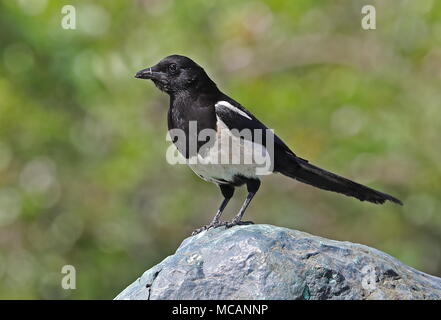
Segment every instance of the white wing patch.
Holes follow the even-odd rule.
[[[252,120],[252,118],[247,114],[245,112],[226,101],[220,101],[215,104],[215,108],[224,107],[240,115],[249,119],[250,120]]]

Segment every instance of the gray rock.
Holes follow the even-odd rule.
[[[298,231],[267,225],[235,226],[229,229],[222,228],[206,231],[184,240],[174,255],[170,256],[149,270],[117,296],[116,299],[441,299],[441,279],[418,271],[403,264],[393,257],[378,250],[359,244],[329,240]]]

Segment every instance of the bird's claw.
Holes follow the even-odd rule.
[[[237,225],[250,225],[255,223],[251,221],[238,221],[234,219],[233,220],[225,225],[227,226],[225,227],[230,228]]]
[[[199,233],[208,229],[207,227],[209,226],[207,225],[205,226],[204,226],[200,228],[194,230],[191,235],[193,236],[199,234]]]
[[[200,233],[200,232],[213,228],[217,228],[223,226],[227,226],[228,224],[228,222],[218,221],[216,221],[209,224],[197,229],[192,232],[192,236],[193,236]]]
[[[210,223],[210,224],[204,226],[193,231],[191,235],[193,236],[198,234],[203,231],[214,228],[217,228],[222,226],[226,226],[226,228],[230,228],[237,225],[247,225],[254,224],[254,222],[250,221],[238,221],[234,219],[230,222],[220,221]]]

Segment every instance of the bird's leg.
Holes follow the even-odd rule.
[[[217,212],[209,226],[211,226],[216,227],[220,222],[220,216],[221,216],[223,211],[231,198],[224,198],[224,199],[221,204]]]
[[[251,221],[246,221],[242,222],[241,220],[248,206],[260,187],[260,180],[255,179],[247,181],[247,185],[248,195],[241,208],[239,212],[233,219],[233,220],[226,225],[228,228],[237,225],[253,224],[253,222]]]
[[[205,230],[212,228],[221,227],[219,226],[225,225],[228,223],[226,222],[220,222],[219,219],[223,211],[230,199],[231,198],[225,198],[222,202],[220,207],[217,212],[211,223],[195,230],[192,233],[192,235],[195,235]]]
[[[216,228],[225,225],[227,225],[227,222],[222,222],[219,220],[222,213],[234,193],[234,187],[229,185],[219,185],[224,198],[218,210],[211,223],[195,230],[192,233],[192,235],[195,235],[205,230],[212,228]]]
[[[242,222],[241,220],[248,206],[255,194],[256,193],[249,192],[246,199],[243,204],[238,214],[233,218],[231,222],[227,223],[226,225],[228,228],[233,226],[241,224],[241,225],[248,224],[253,224],[253,222],[251,221]]]

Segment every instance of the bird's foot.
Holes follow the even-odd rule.
[[[198,234],[203,231],[207,230],[209,225],[206,225],[202,227],[194,230],[191,235],[193,236]]]
[[[242,221],[234,219],[232,221],[227,223],[226,226],[228,228],[230,228],[237,225],[250,225],[255,223],[251,221]]]
[[[213,229],[216,228],[223,226],[227,226],[228,224],[228,222],[218,221],[213,221],[213,222],[209,224],[197,229],[192,232],[192,236],[193,236],[203,231],[213,228]]]

